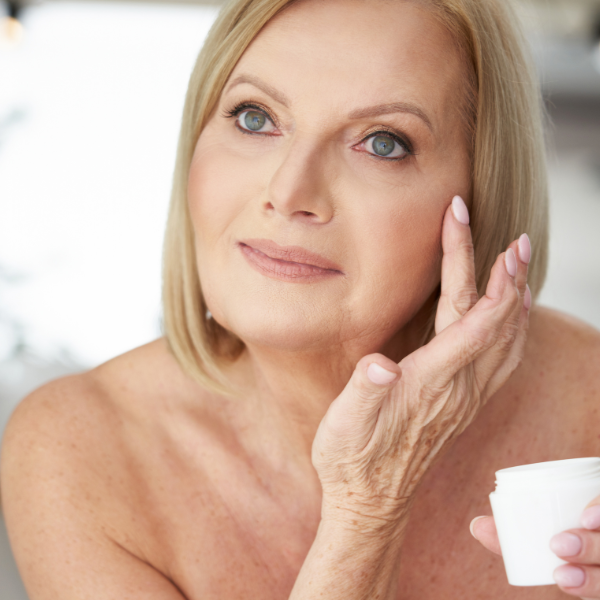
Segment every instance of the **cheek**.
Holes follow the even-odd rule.
[[[188,182],[187,198],[194,234],[198,272],[205,300],[216,318],[214,296],[218,296],[231,285],[227,279],[226,260],[226,232],[241,210],[240,200],[243,196],[243,191],[240,187],[240,180],[232,175],[232,160],[218,144],[211,142],[210,137],[203,134],[197,144],[190,167]]]
[[[374,311],[391,327],[401,326],[403,322],[412,317],[434,291],[440,280],[441,266],[441,235],[443,216],[452,195],[445,186],[434,185],[428,186],[407,186],[386,195],[382,194],[377,202],[371,202],[369,208],[356,215],[353,237],[355,241],[356,262],[359,266],[357,283],[361,293],[355,300],[354,310]]]
[[[402,180],[402,184],[386,188],[382,187],[375,193],[371,190],[361,190],[357,196],[357,205],[363,204],[355,218],[357,224],[356,235],[361,238],[361,252],[374,252],[382,257],[381,263],[397,267],[403,264],[408,268],[413,265],[415,269],[421,270],[420,265],[430,264],[433,258],[438,258],[441,247],[441,227],[444,213],[453,196],[462,191],[459,181],[453,182],[444,177],[429,177],[413,168]]]
[[[212,144],[201,139],[197,145],[191,165],[188,181],[188,205],[198,244],[203,246],[209,244],[219,237],[240,208],[239,203],[243,193],[240,184],[240,178],[232,176],[232,171],[235,167],[230,157],[216,144]]]
[[[236,138],[237,134],[221,128],[216,124],[209,123],[202,133],[197,143],[190,167],[188,182],[188,204],[198,242],[203,245],[222,237],[233,221],[244,211],[250,210],[262,196],[272,171],[272,166],[268,160],[255,153],[246,153],[239,151],[240,142]]]
[[[423,302],[440,282],[442,253],[441,238],[444,215],[453,196],[457,194],[468,200],[470,193],[470,167],[466,150],[459,145],[455,145],[452,149],[422,162],[420,167],[407,171],[401,187],[391,188],[382,193],[382,203],[375,202],[372,210],[362,216],[361,236],[375,241],[375,245],[364,240],[365,255],[370,254],[370,263],[377,266],[375,272],[390,293],[395,293],[406,297],[409,293]]]
[[[375,241],[363,254],[366,261],[373,266],[373,276],[378,278],[387,290],[399,288],[405,297],[408,291],[420,296],[422,292],[430,293],[439,280],[441,262],[441,226],[444,207],[433,203],[428,207],[418,206],[407,202],[401,209],[376,216],[364,229],[364,235]]]

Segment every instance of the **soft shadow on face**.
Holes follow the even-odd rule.
[[[215,319],[250,345],[297,351],[353,345],[365,353],[382,348],[401,328],[406,328],[438,286],[440,274],[441,228],[444,211],[455,194],[469,196],[470,170],[464,123],[461,117],[464,66],[449,34],[428,11],[414,3],[352,0],[301,0],[273,19],[253,41],[232,72],[213,115],[198,140],[190,170],[188,199],[195,231],[199,272],[205,298]]]

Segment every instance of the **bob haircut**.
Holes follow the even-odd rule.
[[[490,270],[497,256],[523,232],[527,232],[534,249],[528,279],[533,299],[539,294],[545,278],[548,253],[548,198],[543,129],[543,108],[535,74],[517,19],[507,0],[392,0],[399,2],[414,1],[433,12],[448,29],[463,55],[469,72],[465,98],[467,131],[471,146],[471,198],[465,199],[470,207],[477,286],[480,295],[484,294]],[[198,138],[217,104],[225,84],[241,55],[269,20],[297,0],[231,0],[222,9],[210,31],[192,72],[183,112],[163,254],[163,329],[170,349],[185,372],[205,387],[221,393],[233,393],[222,369],[243,351],[243,342],[208,316],[197,268],[194,246],[194,233],[187,204],[187,186],[190,164]],[[433,337],[436,303],[423,338],[423,344]]]

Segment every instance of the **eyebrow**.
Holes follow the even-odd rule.
[[[417,106],[410,103],[402,102],[393,102],[395,103],[384,104],[358,109],[350,113],[349,118],[353,120],[357,119],[361,119],[400,112],[413,114],[423,120],[430,130],[433,130],[431,122],[427,115]]]
[[[285,95],[259,78],[255,76],[247,74],[241,74],[233,80],[227,88],[226,91],[227,92],[237,85],[244,83],[248,83],[253,85],[273,98],[288,109],[291,103]]]
[[[394,102],[354,110],[348,116],[349,119],[354,120],[362,119],[400,112],[412,114],[422,119],[429,129],[433,131],[432,123],[424,111],[417,106],[413,104],[405,102]],[[227,88],[226,92],[230,91],[234,86],[244,83],[248,83],[255,86],[287,108],[292,104],[287,97],[280,91],[255,76],[248,74],[241,74],[232,81]]]

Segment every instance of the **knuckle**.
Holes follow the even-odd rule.
[[[462,254],[467,258],[474,258],[474,250],[472,240],[470,235],[465,237],[464,237],[459,240],[456,245],[456,250]]]
[[[468,333],[468,345],[470,352],[477,352],[490,347],[495,342],[497,335],[496,331],[491,325],[483,323],[482,324],[478,324],[469,328]]]
[[[477,302],[479,298],[475,286],[471,286],[452,292],[444,291],[441,296],[446,299],[448,303],[458,314],[462,315],[469,311]]]
[[[509,289],[507,290],[508,302],[510,306],[513,310],[519,305],[521,298],[518,287],[517,288],[516,282],[513,281],[512,285],[508,286]]]
[[[371,399],[378,393],[360,377],[357,377],[353,383],[353,394],[355,398],[362,401]]]
[[[519,330],[516,324],[507,322],[502,329],[495,343],[498,348],[503,351],[507,351],[512,348],[517,338]]]

